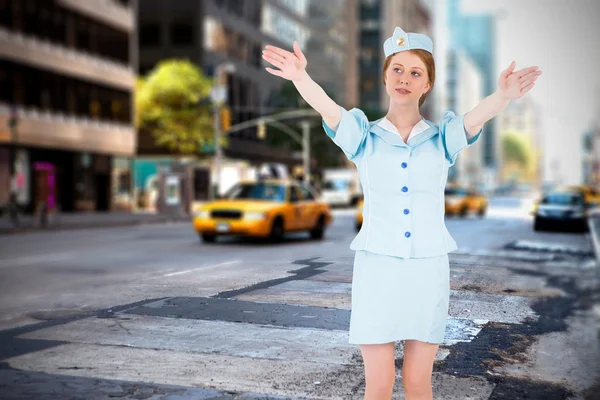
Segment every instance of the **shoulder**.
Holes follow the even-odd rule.
[[[441,119],[436,122],[427,121],[425,121],[431,125],[437,127],[440,132],[444,132],[451,121],[456,118],[456,114],[452,111],[446,111],[442,117]]]
[[[362,109],[355,107],[350,109],[347,112],[357,119],[362,120],[368,123],[368,118]]]

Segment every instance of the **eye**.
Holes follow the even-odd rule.
[[[397,72],[402,70],[399,68],[394,68],[393,71],[396,72]]]
[[[417,72],[414,72],[413,70],[413,75],[417,77],[418,77],[422,76]]]

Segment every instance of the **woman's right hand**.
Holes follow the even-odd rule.
[[[267,45],[262,56],[268,62],[279,69],[278,70],[267,67],[266,70],[272,74],[292,81],[300,79],[303,75],[307,64],[307,61],[298,44],[295,40],[293,46],[294,51],[293,53],[274,46]]]

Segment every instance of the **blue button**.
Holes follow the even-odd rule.
[[[403,167],[401,168],[407,168],[407,163],[406,162],[402,162],[401,166]]]
[[[412,235],[411,234],[410,232],[406,232],[405,235],[406,238],[408,238]]]
[[[409,189],[405,186],[403,187],[402,188],[402,192],[407,192],[408,190]]]
[[[408,215],[410,211],[408,210],[410,209],[404,209],[404,214],[407,215]]]

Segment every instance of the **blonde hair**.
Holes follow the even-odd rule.
[[[420,49],[413,50],[409,50],[419,57],[426,67],[430,86],[430,88],[427,93],[423,94],[419,100],[419,107],[423,104],[426,98],[428,93],[430,93],[433,88],[435,81],[435,62],[432,54],[427,51]],[[391,60],[394,55],[393,53],[392,55],[388,56],[384,62],[383,69],[383,80],[384,86],[386,83],[386,72],[391,63]]]

